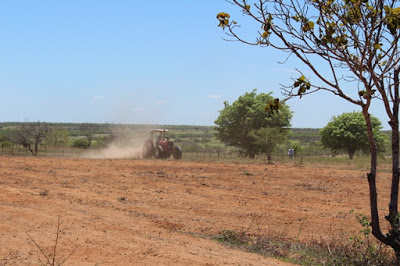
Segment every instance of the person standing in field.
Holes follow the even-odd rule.
[[[293,159],[294,157],[294,149],[293,148],[289,148],[288,153],[290,159]]]

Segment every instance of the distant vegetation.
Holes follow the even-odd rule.
[[[176,144],[182,146],[184,154],[189,153],[198,154],[198,156],[229,156],[238,155],[238,149],[233,147],[228,147],[216,138],[216,129],[212,126],[165,125],[150,125],[104,124],[57,123],[56,123],[45,123],[49,129],[48,135],[41,141],[38,151],[38,156],[52,156],[53,154],[59,156],[72,156],[89,149],[93,150],[105,148],[112,143],[117,143],[121,146],[132,145],[130,139],[135,139],[136,146],[142,144],[146,137],[146,133],[152,129],[159,128],[165,128],[169,129],[168,136],[176,142]],[[322,147],[319,129],[305,128],[292,128],[287,141],[276,148],[274,152],[274,157],[286,157],[288,148],[294,148],[297,156],[301,157],[316,156],[331,156],[331,151]],[[31,152],[15,140],[15,133],[22,127],[26,128],[27,123],[4,122],[0,124],[0,155],[31,155]],[[91,138],[91,143],[88,148],[88,138]]]

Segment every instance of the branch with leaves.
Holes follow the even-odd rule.
[[[216,15],[220,25],[226,34],[226,40],[241,42],[248,45],[256,45],[282,51],[302,62],[305,70],[298,70],[300,77],[293,79],[293,83],[283,86],[284,100],[277,99],[267,104],[266,110],[272,112],[280,110],[278,103],[294,97],[300,97],[323,90],[332,93],[361,108],[366,124],[371,160],[370,171],[367,175],[370,189],[371,225],[373,235],[382,242],[392,247],[400,262],[400,220],[398,212],[398,194],[400,176],[399,167],[400,154],[399,149],[399,89],[400,53],[398,45],[400,36],[400,1],[378,0],[274,0],[227,0],[234,6],[241,10],[245,18],[258,23],[259,29],[254,29],[254,38],[250,40],[242,38],[238,30],[242,25],[232,19],[229,13],[224,12]],[[392,133],[392,181],[389,206],[389,213],[386,217],[392,227],[386,235],[381,231],[378,209],[376,181],[377,170],[377,149],[370,113],[370,107],[373,101],[380,103],[386,111]],[[305,77],[306,69],[311,73],[310,77]],[[322,70],[329,72],[323,74]]]

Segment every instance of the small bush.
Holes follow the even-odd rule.
[[[85,148],[87,147],[89,143],[88,140],[84,139],[76,139],[73,144],[74,147],[77,148]]]
[[[12,146],[12,142],[11,142],[7,140],[3,140],[5,141],[0,141],[0,146],[3,148],[11,147]]]

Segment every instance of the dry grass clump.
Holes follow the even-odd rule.
[[[236,232],[232,230],[222,230],[214,239],[232,248],[236,248],[270,257],[297,264],[304,265],[341,265],[345,266],[350,265],[398,265],[393,252],[389,247],[381,243],[372,236],[371,232],[370,223],[365,214],[356,213],[355,216],[358,222],[362,227],[357,235],[345,236],[329,240],[320,241],[314,240],[307,242],[301,242],[297,239],[303,227],[300,227],[296,240],[273,237],[261,234],[249,234],[245,232]]]

